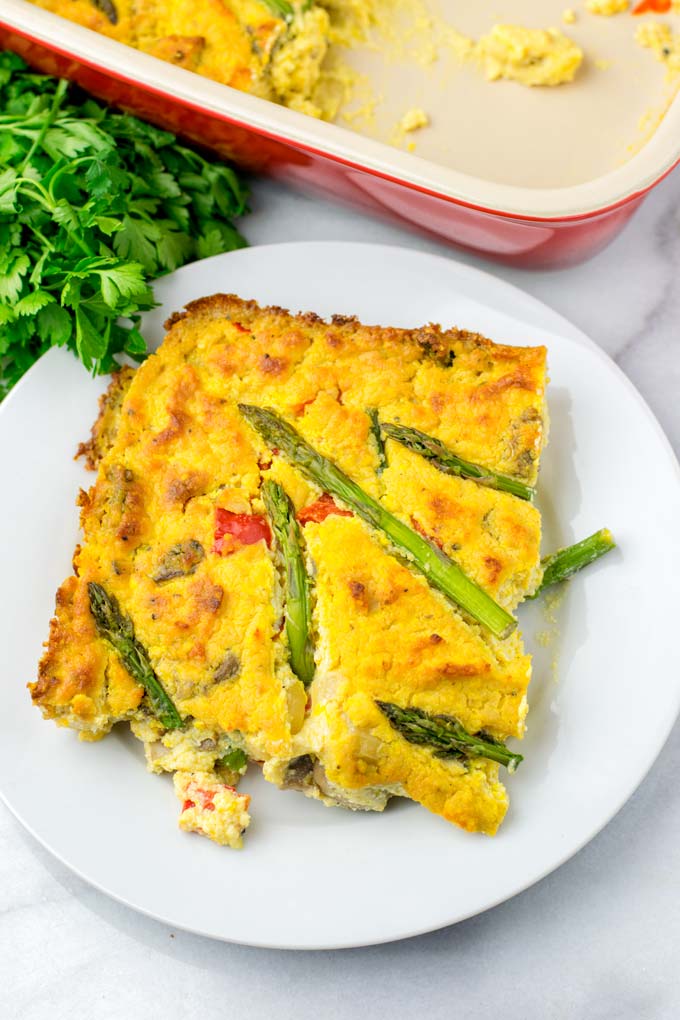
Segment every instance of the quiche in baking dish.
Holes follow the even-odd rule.
[[[382,810],[392,796],[408,797],[466,830],[495,833],[507,809],[507,796],[498,771],[521,760],[504,742],[524,734],[531,665],[511,614],[540,584],[540,515],[531,500],[545,434],[546,349],[497,345],[477,334],[430,325],[414,330],[365,326],[353,318],[294,315],[225,294],[196,301],[169,321],[165,342],[135,371],[125,368],[114,376],[89,442],[82,449],[98,477],[80,498],[83,539],[74,556],[74,573],[62,584],[32,698],[43,714],[96,740],[124,721],[143,742],[151,771],[175,773],[183,827],[235,846],[248,822],[248,799],[234,789],[251,761],[276,785],[350,809]]]
[[[328,46],[329,17],[323,7],[300,0],[196,0],[33,0],[37,5],[139,50],[216,81],[316,116],[321,112],[311,99]]]

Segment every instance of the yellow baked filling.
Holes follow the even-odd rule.
[[[636,40],[643,47],[651,50],[659,61],[665,64],[669,79],[676,80],[680,75],[680,33],[674,32],[668,24],[657,22],[643,22],[636,31]]]
[[[585,7],[590,13],[602,16],[612,16],[627,10],[629,6],[629,0],[586,0]]]
[[[476,53],[483,66],[486,76],[490,80],[505,78],[530,86],[553,86],[572,81],[583,60],[583,52],[572,40],[556,29],[541,30],[525,28],[517,25],[500,24],[494,26],[489,34],[480,39],[476,48]]]
[[[295,0],[290,4],[291,16],[289,21],[276,12],[276,7],[261,0],[86,0],[32,0],[44,8],[137,49],[226,85],[278,102],[317,117],[321,112],[312,99],[328,44],[328,15],[322,7]]]
[[[204,835],[221,845],[241,849],[243,834],[251,821],[248,812],[249,796],[239,794],[231,787],[217,781],[211,773],[176,771],[173,780],[176,794],[182,805],[179,821],[179,827],[185,831]]]
[[[366,409],[375,409],[380,421],[401,423],[437,437],[467,459],[534,486],[544,437],[545,349],[496,345],[478,335],[431,326],[412,331],[368,326],[342,316],[329,322],[225,296],[198,301],[172,320],[164,344],[135,373],[128,369],[114,379],[89,443],[83,449],[98,475],[90,491],[80,496],[83,539],[74,556],[74,573],[61,587],[38,680],[29,687],[44,715],[95,740],[125,720],[145,745],[150,770],[180,773],[182,781],[234,786],[242,770],[237,756],[263,764],[265,778],[335,805],[381,810],[392,795],[407,796],[465,829],[495,833],[508,806],[497,763],[481,757],[442,758],[402,737],[377,706],[387,702],[457,719],[468,731],[496,740],[523,736],[531,665],[518,632],[499,639],[455,606],[365,521],[342,505],[317,513],[328,497],[299,467],[255,432],[238,407],[243,403],[269,407],[394,516],[441,550],[508,613],[540,583],[540,515],[528,500],[446,473],[390,438],[382,465]],[[262,485],[280,483],[295,507],[312,593],[313,675],[307,689],[291,668],[281,556],[267,523]],[[163,723],[152,699],[92,617],[91,585],[101,586],[116,603],[181,718],[177,730]],[[236,827],[190,811],[181,824],[235,846]]]

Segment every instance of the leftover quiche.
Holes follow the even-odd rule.
[[[318,5],[297,0],[290,3],[259,0],[137,0],[32,0],[39,6],[166,61],[219,82],[319,117],[320,111],[311,99],[328,45],[328,13]]]
[[[459,32],[440,17],[426,13],[422,5],[398,3],[394,0],[217,0],[59,0],[31,0],[37,5],[159,58],[212,79],[313,116],[333,119],[338,107],[337,88],[352,90],[353,72],[340,61],[326,67],[325,59],[330,47],[381,46],[394,59],[398,57],[400,36],[421,33],[430,40],[424,46],[434,60],[434,42],[449,46],[461,61],[479,63],[488,79],[508,78],[525,85],[556,85],[573,80],[584,54],[574,42],[555,29],[530,29],[517,25],[497,25],[477,41]],[[388,29],[378,42],[371,37],[374,30]],[[399,18],[406,13],[413,26],[401,25]]]

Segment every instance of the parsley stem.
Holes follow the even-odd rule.
[[[29,178],[23,178],[19,177],[10,182],[4,189],[0,190],[0,195],[12,188],[21,193],[27,194],[40,204],[53,217],[57,204],[53,197],[40,183]],[[67,235],[86,257],[93,255],[92,251],[77,234],[65,227]]]
[[[31,224],[25,224],[28,228],[42,243],[49,251],[54,251],[54,247],[52,243],[48,240],[40,230],[40,229]]]
[[[41,146],[47,132],[51,126],[66,94],[68,83],[65,79],[61,79],[56,89],[52,103],[40,130],[34,140],[19,168],[19,174],[23,174],[37,149]]]
[[[35,199],[54,217],[57,204],[53,197],[37,182],[27,179],[20,179],[18,183],[22,185],[16,190],[24,192],[28,190],[26,185],[32,186],[39,194],[34,195]],[[64,229],[67,235],[80,250],[84,256],[89,257],[94,254],[93,250],[74,232],[64,225]]]
[[[16,188],[17,191],[21,191],[30,195],[30,188],[37,192],[34,196],[47,211],[53,212],[54,208],[54,203],[46,189],[38,182],[30,178],[22,177],[18,177],[11,181],[8,186],[2,190],[6,192],[10,188]]]
[[[50,181],[49,190],[49,195],[56,202],[56,197],[54,193],[55,184],[61,179],[64,174],[71,176],[76,167],[84,163],[90,163],[99,157],[97,156],[84,155],[76,159],[71,160],[53,174]]]

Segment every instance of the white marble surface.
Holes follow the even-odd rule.
[[[574,859],[529,891],[485,914],[435,934],[378,948],[311,954],[259,950],[223,944],[171,930],[116,903],[84,884],[45,852],[0,804],[0,1019],[5,1020],[135,1020],[139,1018],[222,1020],[296,1020],[425,1016],[430,1020],[572,1020],[675,1020],[680,1014],[680,729],[677,725],[658,761],[634,797],[606,829]],[[453,257],[487,268],[522,287],[572,319],[612,355],[643,393],[680,454],[680,172],[674,173],[645,204],[621,237],[605,252],[583,266],[559,272],[534,273],[498,268],[450,251]],[[333,205],[260,182],[254,188],[254,213],[243,225],[252,244],[304,239],[347,239],[391,243],[445,253],[444,247]]]

